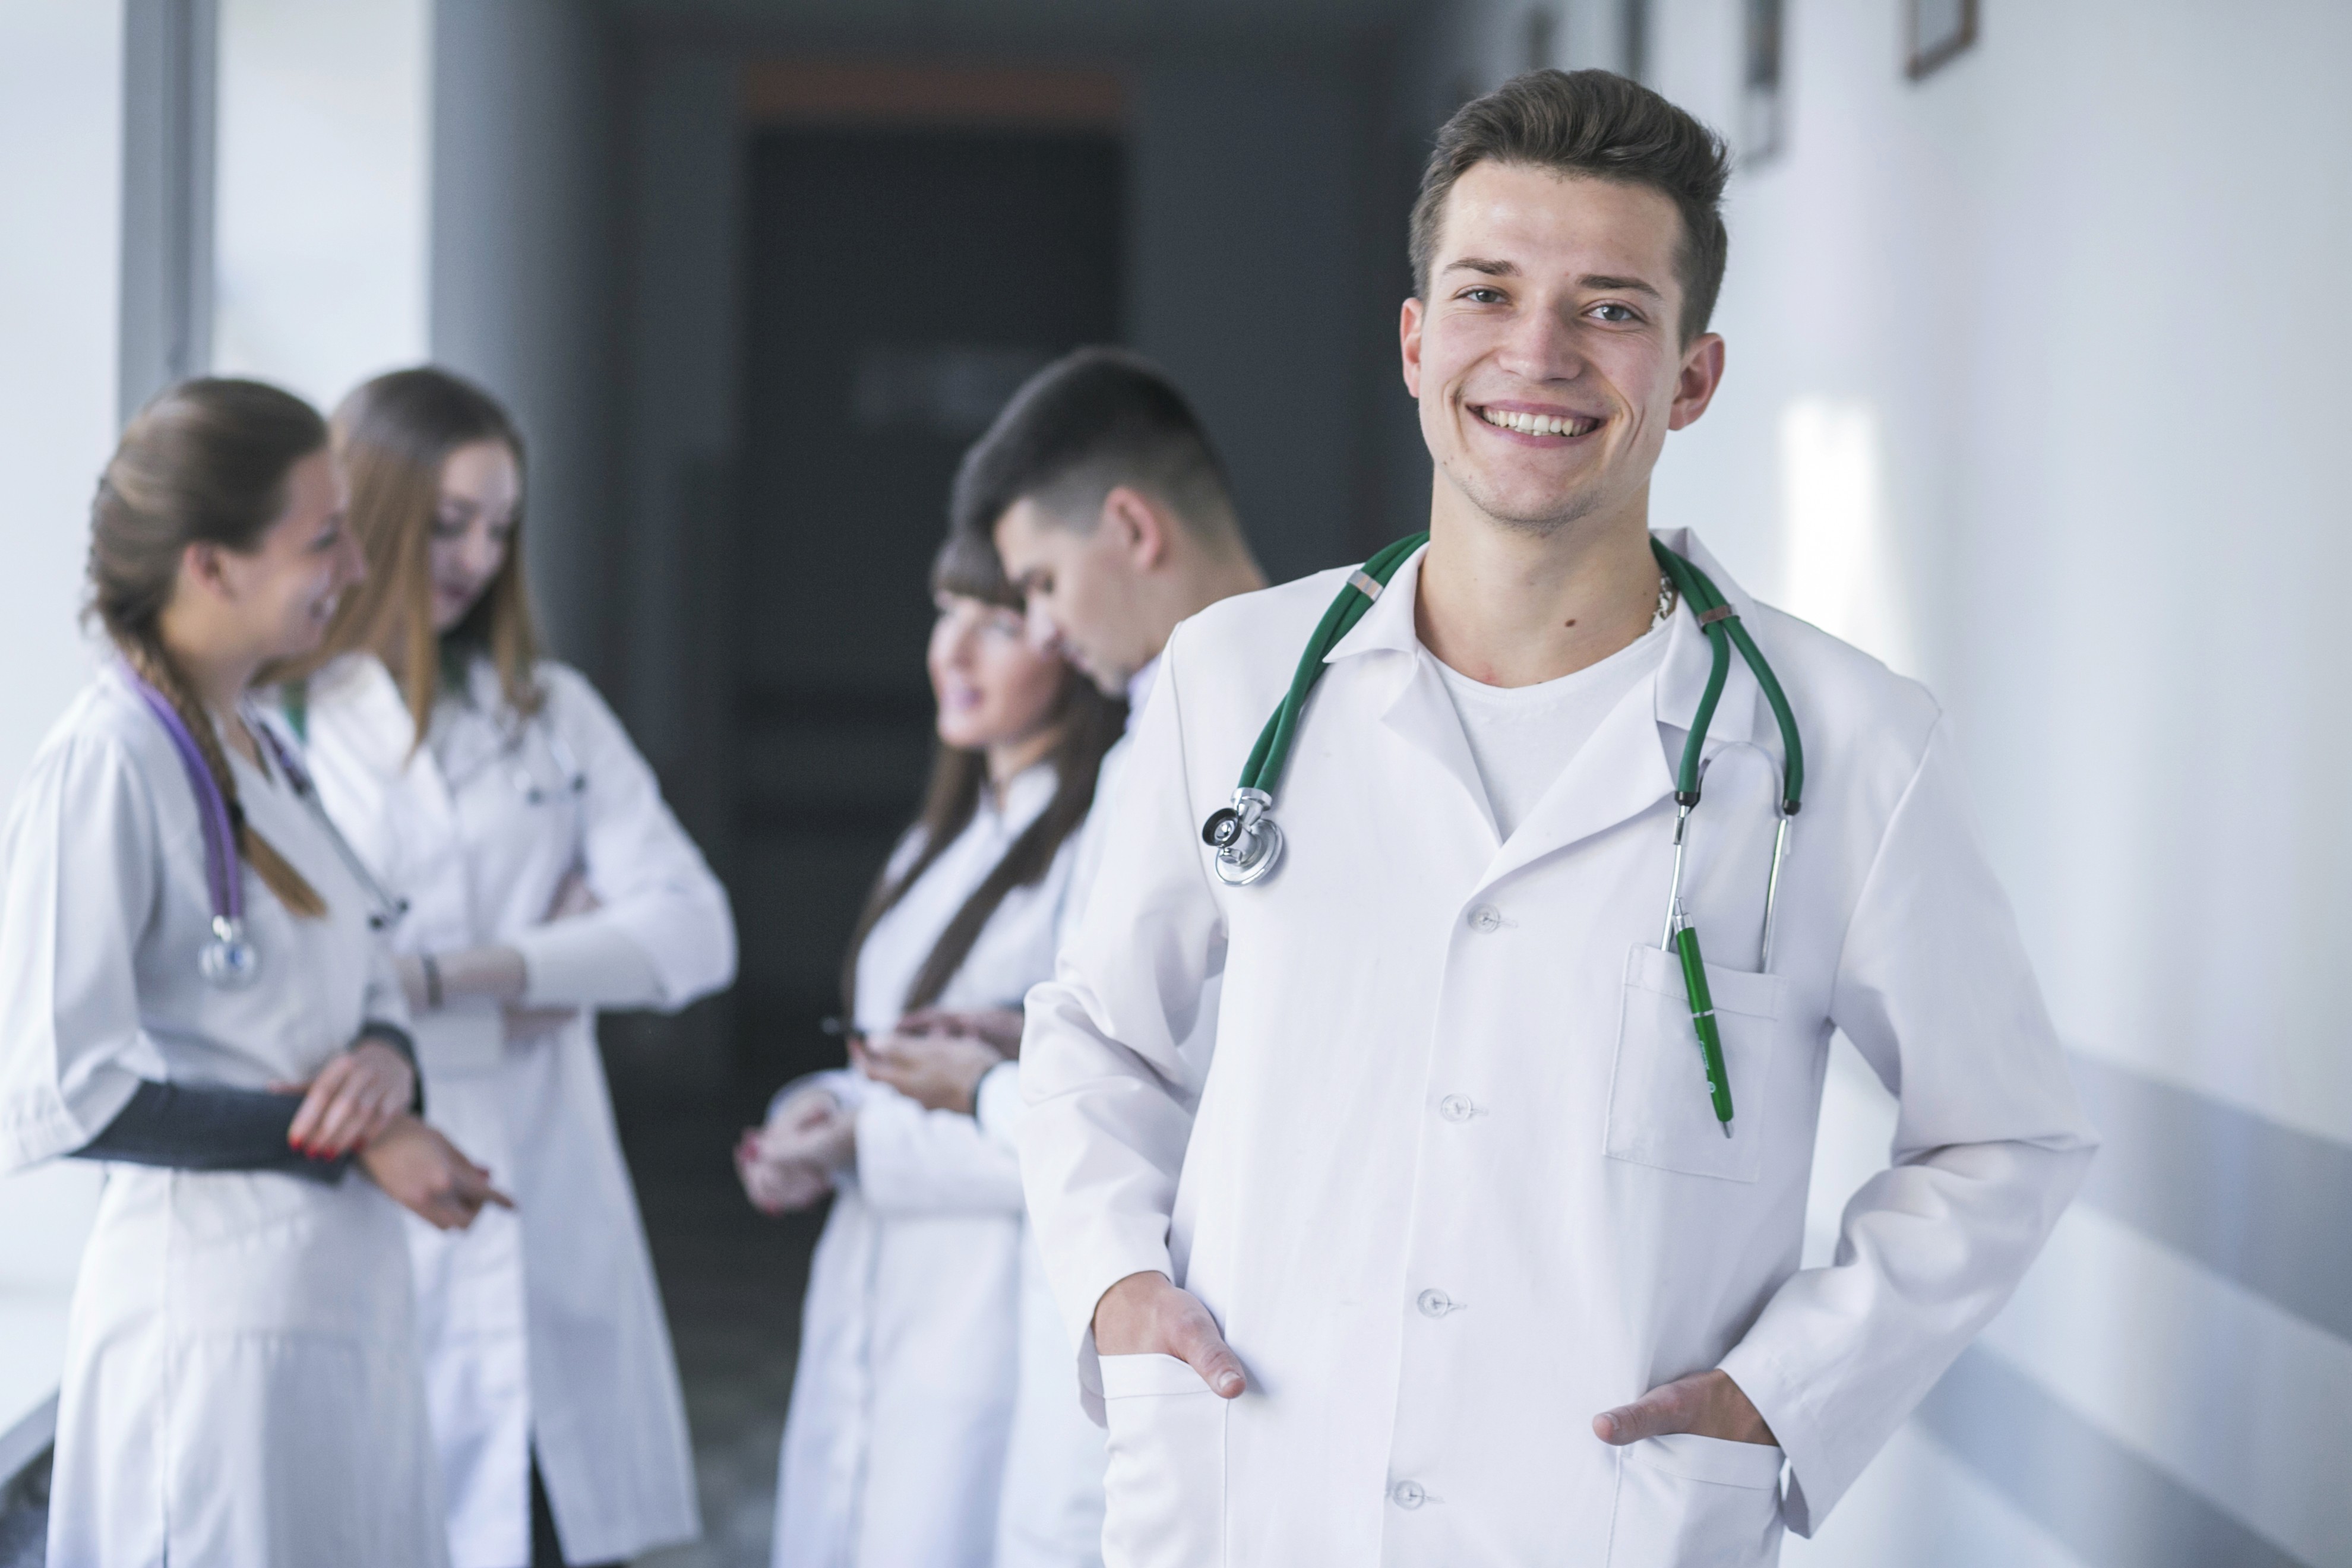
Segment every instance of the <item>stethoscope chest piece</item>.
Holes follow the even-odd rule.
[[[204,980],[222,990],[242,990],[251,985],[259,973],[259,956],[256,947],[246,935],[242,920],[216,915],[212,923],[213,935],[200,952],[199,966]]]
[[[1202,840],[1216,852],[1213,863],[1216,876],[1229,886],[1246,886],[1262,879],[1275,868],[1284,847],[1283,835],[1267,813],[1273,798],[1263,791],[1245,787],[1235,790],[1232,805],[1213,814],[1202,826]]]

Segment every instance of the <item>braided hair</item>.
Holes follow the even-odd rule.
[[[171,703],[194,740],[227,807],[241,858],[292,914],[315,919],[327,913],[324,900],[294,867],[246,821],[214,721],[180,670],[160,634],[160,619],[176,587],[182,557],[190,543],[211,543],[239,552],[252,552],[287,505],[289,476],[298,461],[327,448],[328,428],[316,409],[285,391],[250,381],[198,377],[168,388],[133,417],[100,480],[91,512],[88,607],[135,671]]]

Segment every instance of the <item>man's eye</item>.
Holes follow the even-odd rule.
[[[1493,304],[1504,302],[1506,297],[1501,290],[1491,287],[1476,286],[1463,291],[1460,298],[1465,301],[1476,304]]]
[[[1612,323],[1624,323],[1635,321],[1641,318],[1628,307],[1621,303],[1608,302],[1594,307],[1588,313],[1597,319]]]

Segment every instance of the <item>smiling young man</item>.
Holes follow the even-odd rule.
[[[1745,594],[1687,530],[1655,534],[1721,591],[1681,595],[1653,551],[1648,483],[1668,435],[1702,416],[1724,373],[1723,342],[1706,330],[1726,258],[1721,143],[1656,94],[1606,73],[1535,72],[1467,106],[1442,131],[1414,216],[1402,362],[1434,465],[1429,533],[1330,649],[1270,795],[1287,847],[1269,875],[1235,886],[1205,838],[1348,570],[1220,603],[1177,630],[1115,795],[1085,921],[1027,1007],[1023,1152],[1034,1225],[1111,1449],[1104,1555],[1111,1568],[1166,1563],[1767,1564],[1787,1524],[1808,1533],[2011,1289],[2083,1175],[2092,1146],[2009,910],[1972,829],[1946,722],[1924,689]],[[1798,1268],[1826,1048],[1840,1028],[1902,1102],[1892,1165],[1853,1196],[1832,1264]],[[1689,811],[1676,908],[1704,935],[1717,1053],[1703,1050],[1681,959],[1660,938],[1678,861],[1676,773],[1727,622],[1769,659],[1802,736],[1801,815],[1783,819],[1786,748],[1764,687],[1733,658],[1704,739],[1703,802]],[[1210,1042],[1189,1038],[1212,984],[1223,988]]]

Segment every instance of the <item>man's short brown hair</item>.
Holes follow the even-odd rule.
[[[1684,342],[1706,331],[1720,287],[1727,253],[1727,237],[1719,205],[1730,166],[1724,141],[1689,114],[1643,85],[1609,71],[1543,69],[1524,74],[1464,106],[1441,128],[1422,180],[1411,221],[1410,249],[1416,296],[1426,299],[1447,195],[1461,176],[1481,162],[1517,164],[1647,187],[1670,197],[1682,216],[1683,237],[1675,258],[1684,297],[1680,327]]]

